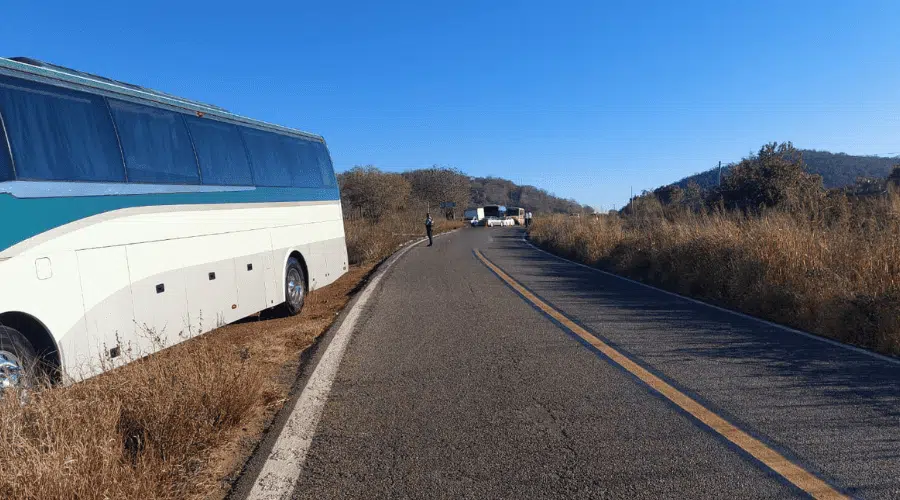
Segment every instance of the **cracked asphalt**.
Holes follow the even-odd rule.
[[[660,396],[630,374],[594,352],[513,291],[473,255],[474,248],[558,310],[663,379],[849,496],[868,498],[900,498],[900,366],[655,291],[550,257],[525,244],[517,228],[468,228],[435,240],[434,247],[417,246],[389,269],[358,322],[326,404],[293,497],[302,498],[803,498],[803,492]]]

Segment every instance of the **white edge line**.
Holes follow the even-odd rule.
[[[362,310],[387,271],[409,251],[427,239],[417,239],[391,258],[361,292],[359,298],[348,312],[315,368],[302,392],[293,407],[287,421],[281,430],[265,463],[246,498],[252,500],[289,499],[301,474],[305,460],[342,358]]]
[[[877,353],[855,346],[817,335],[799,330],[740,312],[715,305],[696,299],[666,290],[607,271],[565,258],[540,248],[529,241],[523,236],[522,241],[534,249],[560,260],[612,277],[622,280],[675,297],[743,318],[751,320],[778,329],[860,353],[894,364],[900,365],[900,359],[895,358]]]

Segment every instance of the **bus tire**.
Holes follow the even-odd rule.
[[[285,301],[283,305],[283,309],[286,314],[292,316],[300,314],[303,308],[307,291],[306,281],[301,264],[296,258],[292,257],[288,259],[285,275]]]
[[[38,357],[31,343],[18,331],[10,327],[0,326],[0,390],[9,388],[16,389],[28,389],[36,385],[36,378],[38,367]]]

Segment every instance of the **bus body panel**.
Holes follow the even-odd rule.
[[[29,314],[45,324],[59,347],[65,375],[70,379],[81,379],[273,306],[285,301],[284,279],[287,262],[293,252],[299,253],[307,266],[311,291],[331,283],[347,270],[347,258],[340,201],[242,205],[190,206],[141,207],[102,214],[89,224],[84,221],[54,229],[56,237],[15,245],[21,252],[0,261],[0,283],[16,285],[0,287],[0,312],[14,311]],[[38,279],[35,261],[49,259],[52,276]],[[120,350],[116,358],[110,356],[111,348]]]
[[[92,339],[87,351],[75,357],[87,358],[94,357],[102,360],[118,361],[128,356],[119,355],[114,358],[105,356],[110,350],[122,345],[126,346],[137,341],[133,298],[129,275],[129,264],[126,248],[122,246],[80,250],[76,251],[84,311],[85,331],[88,339]]]

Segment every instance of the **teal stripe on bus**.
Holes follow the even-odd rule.
[[[0,252],[18,243],[57,227],[88,217],[115,210],[126,208],[152,206],[212,204],[292,202],[340,200],[339,190],[335,188],[274,188],[259,187],[244,191],[118,195],[41,198],[17,198],[7,194],[0,194],[0,220],[2,224],[0,231]]]

